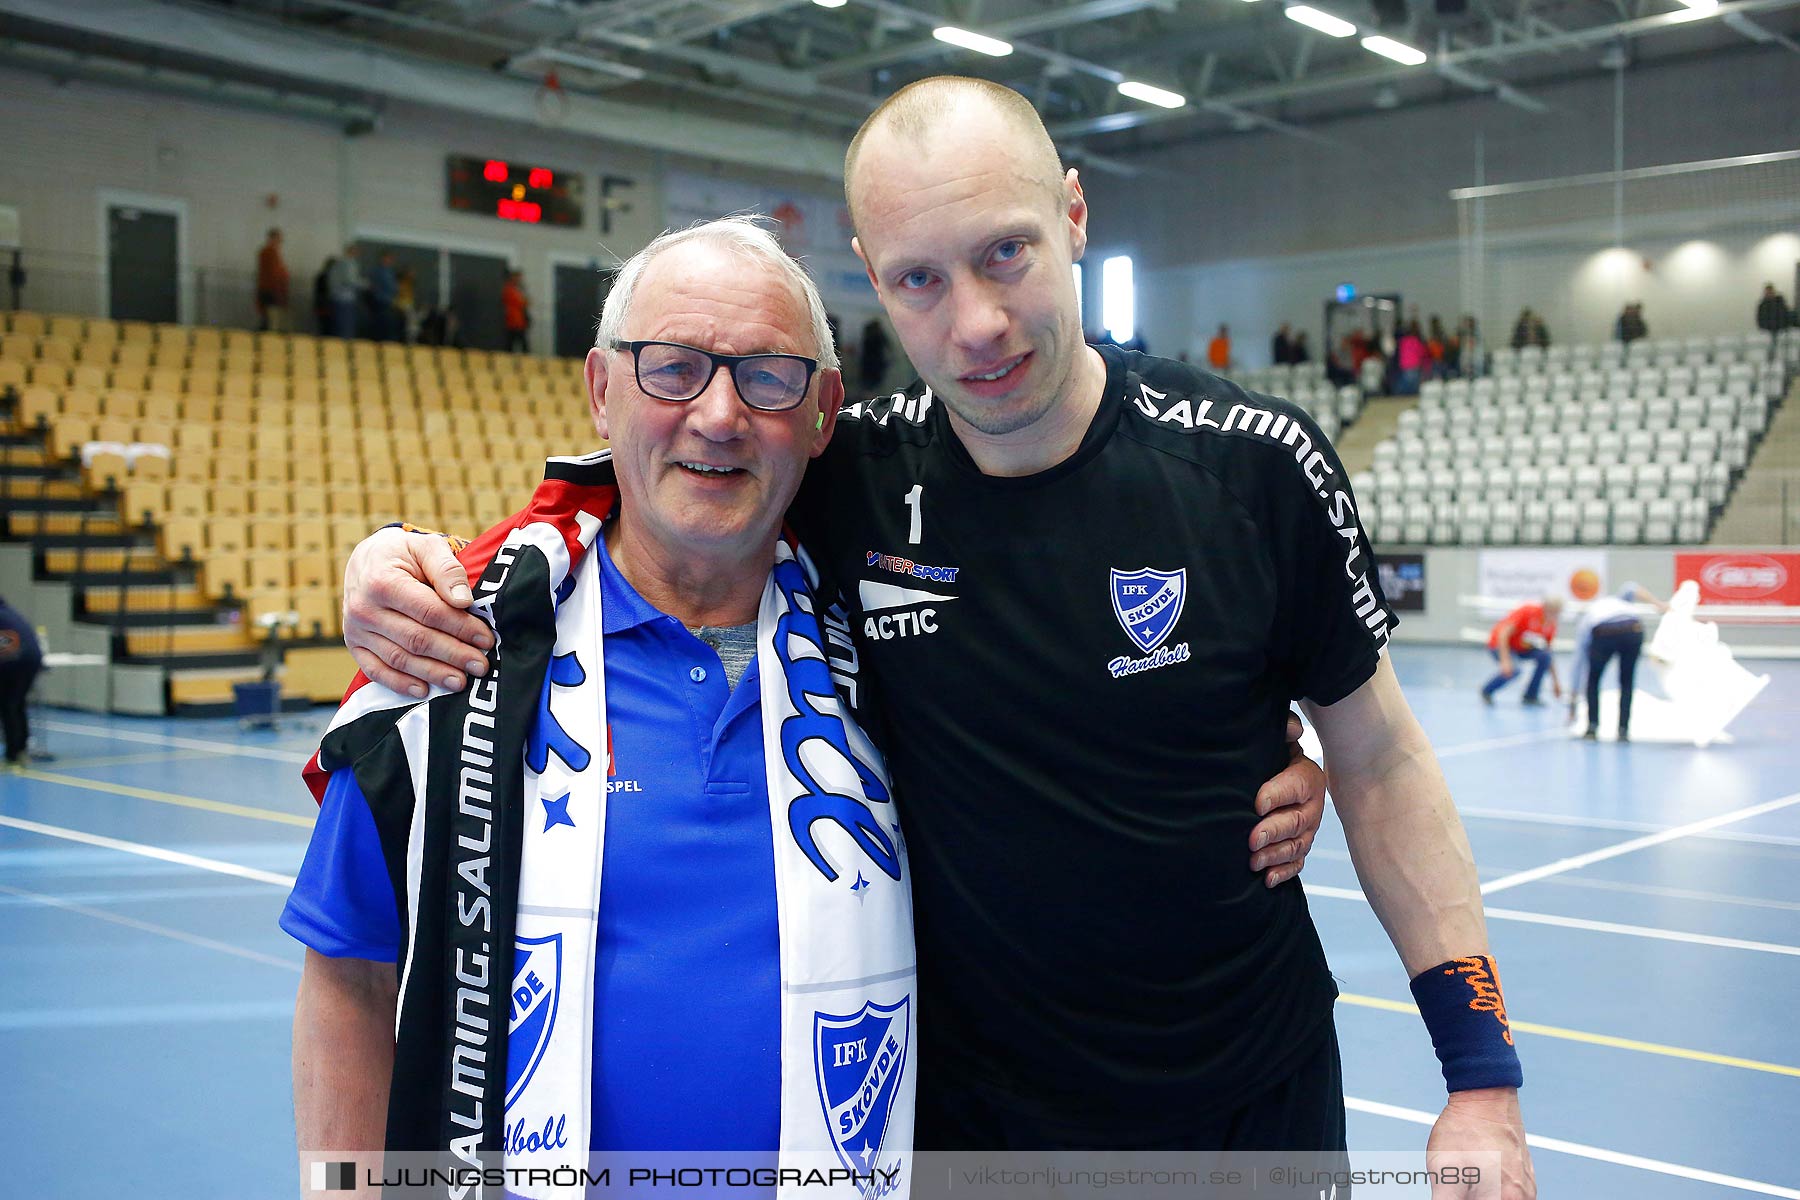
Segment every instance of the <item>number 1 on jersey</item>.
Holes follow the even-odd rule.
[[[904,501],[910,510],[910,518],[908,538],[909,544],[916,545],[920,543],[922,535],[922,484],[915,484],[905,496]]]

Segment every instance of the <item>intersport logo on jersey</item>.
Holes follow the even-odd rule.
[[[1701,604],[1788,606],[1800,605],[1800,554],[1788,553],[1764,554],[1743,553],[1709,554],[1690,553],[1676,555],[1676,577],[1678,582],[1692,580],[1698,584]]]

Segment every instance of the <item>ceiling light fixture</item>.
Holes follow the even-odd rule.
[[[1374,35],[1361,39],[1361,45],[1367,50],[1407,66],[1416,66],[1425,63],[1428,57],[1426,53],[1411,46],[1381,35]]]
[[[1124,81],[1117,85],[1118,92],[1124,96],[1168,109],[1177,109],[1187,105],[1187,98],[1183,95],[1148,84],[1135,81]]]
[[[817,6],[828,8],[840,8],[845,6],[849,0],[812,0]]]
[[[938,40],[963,48],[996,57],[1012,54],[1013,47],[1010,43],[952,26],[942,26],[933,29],[933,36]]]
[[[1354,24],[1337,17],[1306,5],[1296,5],[1285,8],[1285,15],[1290,19],[1333,37],[1340,38],[1351,36],[1355,31]]]

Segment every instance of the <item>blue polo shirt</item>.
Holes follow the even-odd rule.
[[[714,651],[638,595],[617,571],[598,538],[605,646],[604,666],[612,755],[598,932],[592,1151],[775,1151],[779,1144],[780,1038],[779,946],[770,815],[766,797],[757,664],[753,662],[733,690]],[[396,907],[370,811],[350,770],[333,773],[301,870],[280,919],[281,928],[321,954],[393,962],[398,957],[400,934]]]

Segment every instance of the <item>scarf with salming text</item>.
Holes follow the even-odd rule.
[[[331,770],[350,768],[368,800],[400,911],[400,993],[387,1136],[389,1149],[448,1152],[469,1166],[505,1167],[506,1192],[558,1200],[583,1194],[571,1171],[588,1165],[594,1022],[594,976],[610,769],[598,555],[588,553],[619,500],[609,452],[551,461],[528,507],[466,546],[459,556],[474,583],[474,609],[495,631],[488,674],[462,691],[413,699],[357,676],[304,774],[318,797]],[[853,719],[857,662],[841,612],[814,599],[819,578],[804,550],[783,538],[761,598],[757,629],[761,717],[779,927],[781,1025],[779,1190],[784,1196],[884,1197],[909,1191],[915,1069],[915,967],[907,864],[881,755]],[[447,1193],[500,1196],[499,1186]]]

